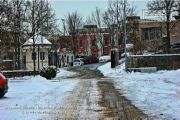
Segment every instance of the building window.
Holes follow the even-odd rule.
[[[44,53],[45,52],[40,52],[40,60],[45,60]]]
[[[108,39],[104,39],[105,45],[106,46],[108,46]]]
[[[23,63],[26,64],[26,56],[23,56]]]
[[[145,31],[144,34],[145,40],[149,40],[150,38],[149,32],[147,31]]]
[[[82,47],[82,40],[79,40],[79,47]]]
[[[142,28],[143,38],[143,39],[148,40],[150,40],[161,39],[162,35],[162,31],[161,27],[154,27],[150,28]]]
[[[92,46],[95,46],[95,42],[97,41],[93,40],[92,41]]]
[[[69,40],[67,40],[67,48],[71,45]]]
[[[119,37],[118,41],[118,45],[121,45],[121,39]]]
[[[32,52],[32,60],[37,60],[36,53],[37,52]]]

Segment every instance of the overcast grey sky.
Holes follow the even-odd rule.
[[[50,3],[52,7],[55,11],[57,19],[61,20],[62,18],[63,20],[64,16],[75,11],[76,11],[80,14],[82,14],[82,15],[85,20],[87,16],[91,15],[91,13],[93,10],[94,12],[96,7],[103,9],[101,10],[106,10],[108,7],[108,0],[49,0]],[[139,15],[142,19],[143,18],[142,11],[143,9],[147,9],[146,6],[147,0],[128,0],[128,2],[132,5],[137,6],[138,17]],[[60,20],[59,22],[61,22]]]

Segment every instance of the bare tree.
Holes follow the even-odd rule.
[[[111,48],[114,48],[115,42],[115,41],[114,37],[116,33],[115,32],[115,31],[117,27],[116,24],[117,26],[116,21],[116,17],[114,16],[115,14],[115,12],[113,8],[111,7],[106,11],[104,12],[103,16],[104,22],[107,26],[108,27],[110,36]]]
[[[36,0],[32,0],[34,1],[26,1],[27,12],[25,14],[25,18],[26,32],[29,37],[32,37],[33,41],[33,52],[32,52],[34,64],[34,71],[36,70],[35,63],[35,55],[36,57],[35,48],[35,42],[36,38],[35,37],[37,34],[46,35],[50,34],[50,32],[53,33],[57,27],[56,22],[55,15],[56,14],[52,13],[52,8],[50,7],[48,2],[46,1],[40,0],[42,1]]]
[[[24,1],[22,0],[6,0],[8,1],[3,0],[1,4],[2,4],[3,12],[1,14],[3,30],[5,34],[2,36],[7,36],[3,39],[9,41],[4,41],[5,43],[5,47],[11,46],[11,49],[9,49],[14,51],[10,51],[12,56],[11,59],[14,59],[17,64],[17,67],[20,68],[20,47],[21,37],[23,30],[22,31],[23,26],[22,24],[23,20],[23,16],[25,11],[24,5]],[[9,52],[8,54],[10,55]],[[12,54],[14,54],[13,56]]]
[[[38,0],[32,0],[34,1],[28,0],[27,1],[21,0],[1,0],[0,3],[0,8],[2,12],[0,12],[0,33],[2,33],[1,38],[2,42],[0,43],[6,44],[6,47],[8,51],[10,47],[11,48],[14,54],[14,59],[18,64],[18,68],[20,68],[20,47],[23,42],[29,37],[33,37],[33,40],[35,40],[34,38],[35,34],[39,34],[48,36],[48,34],[54,35],[55,33],[56,35],[60,32],[56,23],[57,19],[56,20],[55,15],[48,1]],[[35,41],[33,41],[33,51],[34,53],[34,51]]]
[[[134,47],[132,48],[134,48],[133,51],[129,51],[132,52],[136,52],[140,50],[141,52],[141,49],[138,49],[139,45],[137,44],[141,44],[139,40],[139,34],[138,36],[139,30],[139,21],[140,17],[134,16],[130,16],[126,18],[127,22],[126,27],[127,25],[126,29],[127,28],[126,30],[128,34],[127,35],[127,39],[126,43],[133,44]]]
[[[43,35],[51,34],[55,34],[59,33],[59,30],[57,24],[56,25],[57,19],[55,17],[55,12],[54,14],[53,10],[50,5],[47,1],[39,0],[35,0],[31,1],[27,1],[26,4],[27,8],[27,12],[25,13],[25,17],[26,31],[29,36],[30,37],[31,37],[36,34],[39,33]]]
[[[104,12],[103,17],[103,21],[105,25],[109,28],[109,32],[111,36],[110,38],[111,44],[111,48],[114,48],[116,43],[117,35],[116,37],[117,32],[120,32],[120,34],[123,34],[123,18],[124,10],[123,12],[124,8],[124,2],[123,0],[119,0],[115,1],[111,0],[113,1],[109,1],[109,8]],[[136,8],[134,5],[132,8],[128,2],[126,2],[126,16],[131,16],[136,15]]]
[[[174,14],[175,19],[179,21],[180,19],[180,1],[178,0],[177,0],[174,6],[175,6],[175,11],[174,9],[175,12],[175,16]]]
[[[164,14],[166,17],[166,35],[167,33],[166,42],[166,48],[165,53],[169,53],[170,43],[170,20],[171,18],[170,19],[171,14],[177,9],[176,7],[178,6],[176,6],[178,1],[172,0],[152,0],[154,1],[149,1],[147,4],[147,6],[150,11],[150,12],[154,12]]]
[[[20,44],[21,42],[20,37],[23,33],[22,34],[23,30],[23,23],[22,25],[24,18],[23,20],[24,16],[25,9],[24,6],[24,1],[22,0],[16,0],[12,1],[12,3],[13,9],[11,9],[15,12],[11,12],[14,14],[12,16],[15,18],[12,18],[13,26],[11,27],[14,34],[15,51],[15,60],[17,61],[18,69],[20,69],[20,58],[21,60],[20,56],[21,58],[20,54],[20,50],[21,44]]]
[[[1,10],[0,15],[0,43],[1,47],[0,50],[1,56],[6,50],[6,52],[10,52],[14,50],[10,49],[13,48],[9,45],[5,43],[10,43],[10,42],[11,37],[9,33],[5,31],[9,31],[10,27],[9,26],[10,22],[9,21],[9,16],[12,16],[9,14],[11,14],[9,10],[9,6],[10,2],[9,0],[3,0],[1,1],[0,2],[0,12]],[[7,40],[8,40],[10,41],[6,41]]]
[[[70,47],[73,52],[74,56],[78,55],[77,54],[78,42],[79,44],[77,35],[79,35],[79,29],[82,29],[83,27],[83,20],[82,22],[83,18],[81,14],[80,15],[77,11],[70,14],[70,12],[66,17],[67,31],[68,29],[70,36],[71,34],[72,39]]]
[[[97,27],[95,31],[93,28],[93,32],[95,32],[94,35],[95,33],[97,37],[96,38],[97,48],[99,52],[100,50],[101,55],[105,54],[104,53],[103,48],[104,44],[102,39],[102,35],[103,21],[102,23],[103,17],[103,11],[99,8],[97,6],[95,11],[92,11],[91,16],[88,17],[86,21],[86,24],[89,25],[97,25]]]

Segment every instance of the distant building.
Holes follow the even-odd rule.
[[[119,31],[117,36],[116,28],[116,24],[112,25],[114,28],[99,28],[95,25],[88,25],[82,29],[78,30],[75,36],[70,35],[60,36],[56,37],[57,43],[53,44],[43,37],[39,36],[35,36],[35,43],[36,61],[35,59],[36,65],[36,70],[41,69],[42,65],[42,60],[44,66],[50,65],[59,66],[59,67],[71,62],[78,56],[85,56],[92,55],[98,57],[105,55],[110,55],[112,47],[117,48],[120,56],[124,53],[124,31],[123,27],[124,27],[123,21],[119,21],[118,24]],[[147,19],[142,19],[138,16],[128,16],[126,20],[127,34],[127,39],[126,43],[128,47],[128,52],[132,52],[132,54],[142,54],[142,51],[146,50],[147,51],[157,53],[163,53],[166,35],[166,22],[164,21],[151,20]],[[10,36],[12,34],[8,31],[9,37],[3,39],[1,35],[0,43],[1,49],[0,54],[1,52],[0,59],[0,64],[2,67],[3,61],[11,60],[14,63],[11,65],[11,69],[16,68],[18,59],[18,55],[15,51],[16,46],[16,42],[12,40]],[[33,61],[32,54],[33,42],[31,37],[22,46],[21,62],[22,68],[29,70],[33,70]],[[180,21],[179,20],[175,21],[171,21],[170,24],[170,44],[175,46],[179,45],[180,41]],[[115,43],[113,47],[111,46],[112,42]],[[178,49],[177,52],[172,53],[179,53],[180,51]],[[43,38],[43,42],[41,42],[41,38]],[[43,52],[42,49],[42,43],[43,45]],[[6,31],[1,31],[1,33]]]
[[[33,39],[32,37],[25,42],[22,46],[22,55],[24,59],[23,63],[25,64],[26,68],[26,70],[34,70],[34,67],[33,61],[35,58],[35,64],[36,68],[35,68],[36,70],[40,70],[42,68],[42,64],[43,62],[43,66],[48,66],[49,64],[49,60],[48,55],[51,48],[52,43],[50,42],[45,38],[39,35],[37,35],[33,38],[35,38],[35,43],[34,41],[35,47],[35,57],[33,57]]]
[[[139,16],[128,16],[126,20],[127,20],[126,24],[127,30],[127,39],[126,43],[129,44],[133,45],[133,47],[127,51],[134,53],[132,54],[141,54],[142,51],[145,50],[152,52],[158,53],[161,51],[163,51],[164,39],[166,36],[166,22],[154,20],[146,19],[142,19],[141,20]],[[76,40],[77,47],[77,51],[76,51],[78,55],[87,55],[90,53],[95,56],[98,57],[102,55],[110,55],[111,47],[111,40],[115,39],[116,48],[118,48],[119,52],[119,57],[124,51],[123,29],[122,29],[124,26],[123,21],[119,21],[119,28],[120,26],[122,30],[118,35],[118,40],[116,36],[116,33],[113,37],[109,32],[109,28],[101,28],[101,33],[100,33],[98,32],[97,31],[100,31],[100,28],[96,28],[92,29],[97,32],[92,32],[87,32],[87,28],[82,29],[76,37],[77,37],[77,42]],[[171,30],[170,37],[171,41],[170,42],[171,45],[175,43],[180,42],[180,30],[179,32],[180,26],[180,21],[176,22],[174,25],[175,21],[171,21],[170,26]],[[101,34],[102,38],[101,41],[103,45],[103,46],[100,47],[99,38],[98,38],[100,34]],[[67,40],[71,43],[72,39],[72,36],[68,35],[70,36],[66,36]],[[73,55],[73,52],[71,48],[65,48],[69,51],[71,51],[71,55]],[[64,59],[68,59],[65,61],[71,61],[68,57]],[[62,49],[60,49],[59,53],[62,53]]]
[[[163,48],[163,47],[166,42],[165,39],[167,35],[166,24],[166,22],[162,21],[146,20],[140,20],[139,23],[139,35],[140,40],[143,44],[144,48],[147,50],[155,50],[157,52],[164,49]],[[170,24],[170,45],[174,44],[175,43],[180,42],[180,30],[179,32],[180,26],[180,21],[171,21]]]

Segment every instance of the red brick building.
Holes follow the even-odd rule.
[[[99,57],[103,55],[110,55],[111,53],[111,43],[114,38],[115,42],[115,48],[118,48],[120,57],[124,50],[123,30],[122,29],[122,33],[123,34],[119,33],[118,40],[115,39],[117,38],[115,35],[109,34],[109,29],[107,28],[103,28],[101,33],[102,39],[102,45],[99,44],[98,38],[96,33],[91,33],[90,35],[86,34],[81,34],[85,31],[81,30],[84,31],[75,37],[74,35],[75,39],[74,41],[72,36],[63,36],[65,37],[61,40],[65,40],[66,42],[62,41],[59,43],[66,43],[66,45],[62,45],[60,51],[59,49],[60,54],[63,54],[63,48],[66,48],[67,60],[71,62],[74,58],[74,55],[80,55],[84,56],[93,55],[97,57]],[[142,51],[145,50],[154,50],[157,52],[160,50],[163,42],[163,38],[166,34],[166,26],[165,22],[161,22],[152,20],[143,20],[139,18],[141,17],[135,16],[129,16],[131,17],[127,17],[127,39],[126,44],[131,44],[133,45],[133,49],[131,49],[127,52],[133,52],[133,54],[137,54]],[[170,35],[171,39],[171,44],[175,43],[180,41],[179,38],[180,33],[179,35],[180,22],[177,22],[173,28]],[[170,24],[171,28],[174,25],[172,21]],[[74,49],[72,49],[72,46],[76,48],[74,53]],[[121,25],[121,24],[120,25],[123,29],[123,24]],[[119,23],[124,23],[122,21]]]

